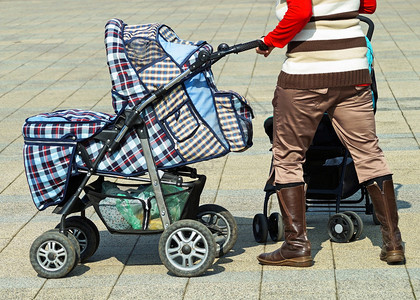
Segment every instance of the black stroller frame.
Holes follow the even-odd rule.
[[[307,211],[324,212],[336,212],[330,218],[327,225],[328,233],[333,242],[346,242],[353,241],[359,238],[363,230],[363,221],[356,212],[362,212],[373,216],[374,223],[378,226],[379,223],[375,216],[371,202],[365,186],[359,184],[352,159],[349,152],[340,142],[327,115],[324,115],[318,128],[312,144],[307,153],[307,159],[304,165],[304,178],[306,185],[306,205]],[[263,213],[255,214],[253,222],[253,232],[255,240],[260,243],[266,243],[268,235],[275,242],[282,239],[284,234],[284,227],[281,215],[276,211],[269,215],[268,208],[271,196],[276,193],[275,188],[272,184],[267,183],[264,189],[265,193],[263,208]],[[310,166],[314,158],[320,159],[319,155],[325,160],[339,157],[341,161],[330,169],[311,178],[314,169],[318,169],[321,165]],[[374,23],[368,18],[364,16],[357,16],[360,20],[368,25],[366,37],[371,40],[374,29]],[[376,111],[377,91],[374,71],[372,67],[371,73],[374,111]],[[264,127],[272,143],[273,127],[273,121],[272,117],[265,120]],[[339,181],[329,186],[322,186],[323,176],[329,175]],[[347,199],[359,191],[360,189],[360,199]],[[324,141],[326,135],[328,140]],[[331,174],[332,169],[335,173]]]
[[[30,257],[32,265],[39,275],[46,278],[58,278],[66,276],[79,262],[83,262],[93,255],[99,244],[99,232],[93,222],[86,218],[85,209],[93,205],[103,222],[103,217],[98,208],[98,203],[107,196],[97,191],[105,178],[123,179],[147,184],[152,186],[163,229],[150,229],[146,227],[141,230],[114,230],[104,223],[111,233],[138,234],[162,233],[159,243],[159,255],[164,265],[175,275],[188,277],[201,275],[212,265],[215,258],[224,255],[231,250],[237,239],[236,219],[225,209],[219,205],[209,204],[198,207],[200,198],[206,179],[205,175],[199,175],[194,168],[183,166],[159,171],[154,160],[148,132],[141,114],[150,104],[160,100],[178,84],[187,78],[208,67],[227,55],[266,46],[259,40],[232,46],[220,44],[217,51],[212,53],[206,50],[201,50],[196,61],[183,72],[150,94],[140,103],[118,115],[109,126],[93,137],[104,144],[92,162],[85,148],[81,143],[77,143],[77,150],[88,170],[78,170],[79,174],[71,177],[65,199],[54,209],[54,213],[61,214],[61,221],[54,230],[47,231],[33,242],[30,252]],[[147,176],[118,176],[98,171],[98,166],[107,153],[113,153],[127,133],[132,129],[136,130],[140,140],[147,167]],[[185,188],[189,195],[179,220],[173,220],[167,206],[163,189],[164,184]],[[98,176],[97,180],[88,184],[94,176]],[[193,181],[184,181],[183,177],[190,177]],[[67,217],[74,213],[80,213],[80,216]],[[176,248],[172,248],[174,243],[178,244]]]

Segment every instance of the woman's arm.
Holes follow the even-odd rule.
[[[264,38],[264,42],[267,46],[272,47],[277,47],[282,48],[290,42],[296,34],[300,32],[303,28],[309,21],[312,15],[312,0],[287,0],[287,4],[288,8],[282,20],[278,24],[274,30],[267,34]],[[374,0],[363,0],[366,1],[376,1]]]
[[[361,0],[360,3],[359,13],[369,14],[373,14],[375,12],[376,8],[376,0]]]

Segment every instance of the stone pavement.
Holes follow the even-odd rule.
[[[66,278],[49,280],[37,276],[29,261],[29,248],[34,239],[57,224],[60,218],[49,209],[38,213],[30,197],[23,168],[21,127],[26,117],[59,109],[74,108],[111,112],[110,83],[103,42],[104,26],[107,20],[117,17],[129,24],[158,22],[168,24],[184,40],[206,40],[215,47],[222,42],[232,44],[257,39],[276,25],[273,0],[153,1],[148,0],[138,1],[83,0],[63,1],[52,0],[36,1],[2,0],[0,4],[0,12],[3,22],[0,30],[0,299],[312,299],[417,299],[420,295],[420,206],[419,200],[420,154],[420,0],[379,0],[377,12],[371,16],[376,25],[373,41],[379,97],[377,116],[377,131],[385,154],[393,171],[399,209],[401,230],[406,244],[406,265],[389,266],[379,260],[381,240],[378,226],[373,224],[372,217],[361,214],[365,230],[358,241],[343,244],[330,242],[326,227],[329,213],[308,213],[308,233],[313,245],[314,267],[304,269],[260,266],[255,259],[259,253],[272,250],[280,246],[270,241],[263,245],[255,242],[252,233],[252,216],[262,211],[264,195],[263,189],[270,162],[269,143],[261,124],[271,113],[271,99],[282,60],[282,50],[277,49],[269,58],[257,57],[254,51],[229,56],[212,66],[219,89],[231,89],[245,96],[251,102],[256,114],[254,146],[245,152],[202,163],[195,166],[209,178],[202,197],[202,203],[214,203],[224,206],[235,216],[239,229],[239,239],[231,253],[215,261],[214,266],[203,276],[196,278],[181,278],[171,275],[161,263],[158,254],[158,236],[110,235],[93,210],[88,210],[88,215],[100,229],[101,242],[98,250],[87,263],[77,266]],[[279,210],[274,202],[271,210]]]

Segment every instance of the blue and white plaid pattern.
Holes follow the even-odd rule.
[[[126,99],[122,106],[114,105],[117,113],[127,105],[131,107],[137,104],[146,94],[145,88],[141,83],[137,75],[136,71],[131,65],[126,55],[126,54],[123,42],[123,28],[125,24],[121,20],[113,19],[106,24],[105,37],[105,41],[108,65],[111,77],[112,86],[115,91]],[[119,100],[118,104],[122,102]]]
[[[48,206],[58,204],[63,198],[65,193],[66,183],[69,179],[71,167],[71,163],[75,149],[75,145],[57,145],[35,144],[24,144],[24,162],[27,179],[33,200],[36,207],[40,210],[44,209]]]
[[[140,79],[149,90],[152,91],[156,90],[157,88],[166,84],[181,73],[179,69],[173,62],[169,57],[164,60],[156,63],[152,66],[143,70],[139,75]]]
[[[175,113],[166,119],[166,123],[169,130],[177,141],[183,141],[189,138],[193,138],[193,135],[197,129],[199,125],[198,121],[188,105],[184,105]]]
[[[147,168],[139,138],[134,130],[123,138],[119,146],[114,153],[106,155],[98,167],[98,171],[129,175],[133,176],[144,173]],[[146,108],[144,118],[150,137],[150,143],[157,168],[168,168],[174,166],[183,162],[170,139],[163,130],[158,123],[154,111],[150,108]],[[91,159],[96,158],[103,144],[90,139],[86,144],[87,150]],[[80,167],[85,167],[80,157],[76,155],[76,164]]]
[[[215,94],[215,101],[218,114],[223,132],[230,147],[230,151],[242,151],[249,146],[248,142],[250,138],[247,124],[251,125],[251,115],[250,110],[244,99],[235,93],[231,92],[219,92]]]
[[[176,111],[185,103],[189,100],[189,99],[184,90],[182,86],[183,85],[179,85],[173,89],[170,94],[166,96],[160,101],[155,104],[155,110],[157,117],[159,120],[163,120],[169,115]]]
[[[182,155],[187,161],[193,161],[204,160],[217,157],[228,153],[227,149],[221,144],[215,136],[204,124],[200,124],[193,137],[189,139],[182,141],[177,144],[179,151]]]
[[[90,137],[103,128],[106,124],[110,123],[113,116],[105,113],[72,109],[74,110],[63,110],[49,113],[45,113],[34,116],[27,119],[23,127],[23,135],[25,138],[36,139],[45,139],[56,140],[74,137],[74,140],[83,140]]]

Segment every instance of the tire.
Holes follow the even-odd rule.
[[[354,241],[358,239],[361,235],[363,231],[364,226],[362,220],[358,214],[352,211],[347,211],[342,213],[346,214],[345,215],[349,216],[354,226],[354,233],[350,241]]]
[[[162,262],[168,270],[177,276],[182,277],[194,277],[203,274],[207,269],[211,267],[215,259],[216,253],[216,243],[212,234],[206,226],[197,221],[184,219],[176,222],[170,225],[162,234],[159,241],[159,255]]]
[[[237,240],[238,234],[236,221],[230,212],[221,206],[213,204],[207,204],[199,207],[197,216],[197,220],[203,224],[209,229],[213,236],[215,240],[217,249],[216,250],[216,258],[221,257],[228,253],[232,249],[235,244]]]
[[[34,269],[41,277],[48,278],[60,278],[66,276],[74,268],[77,263],[77,253],[74,246],[74,241],[70,238],[56,230],[45,232],[34,241],[30,249],[30,261]]]
[[[352,220],[346,215],[342,213],[338,213],[329,218],[328,225],[328,232],[330,237],[332,241],[340,243],[345,243],[350,241],[354,234],[354,226]]]
[[[66,219],[65,222],[65,227],[68,232],[75,237],[78,243],[80,250],[80,260],[82,263],[87,261],[96,251],[99,245],[99,232],[95,224],[87,218],[79,216],[73,216]],[[60,224],[55,227],[59,228]]]
[[[282,217],[278,212],[272,212],[268,219],[268,231],[272,241],[277,242],[281,240],[283,238],[284,234],[284,226],[283,222]]]
[[[267,241],[268,231],[268,222],[267,217],[263,214],[259,213],[254,216],[253,223],[253,230],[254,238],[257,243],[264,243]]]

